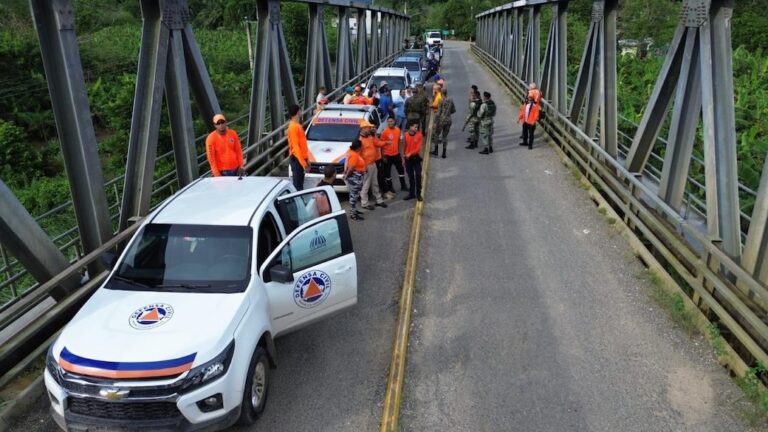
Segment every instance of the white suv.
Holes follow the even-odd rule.
[[[221,177],[200,179],[173,196],[147,217],[115,264],[109,276],[66,327],[49,349],[44,376],[54,418],[63,430],[141,430],[162,431],[223,429],[237,422],[251,425],[265,409],[271,369],[277,366],[273,338],[357,304],[356,262],[346,216],[330,187],[317,188],[296,193],[290,182],[276,178]]]
[[[368,105],[327,104],[312,120],[306,132],[309,150],[315,158],[310,164],[308,171],[305,175],[304,187],[314,187],[324,175],[324,169],[329,165],[333,166],[337,174],[333,188],[339,192],[348,192],[348,188],[344,180],[342,179],[347,152],[352,141],[359,136],[361,122],[366,121],[374,125],[379,133],[384,127],[376,107]],[[292,175],[290,169],[288,175]]]
[[[408,70],[404,67],[384,67],[376,70],[371,77],[366,85],[366,88],[370,88],[373,83],[380,89],[382,84],[385,81],[394,96],[400,90],[409,87],[413,84]]]

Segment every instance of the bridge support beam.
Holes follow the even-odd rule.
[[[366,25],[367,11],[364,9],[357,9],[357,50],[356,75],[360,74],[369,67],[369,60],[367,42],[368,39],[367,34],[367,23]]]
[[[352,55],[351,38],[349,23],[349,6],[338,6],[338,28],[337,42],[336,83],[336,87],[340,87],[352,78],[354,68]]]
[[[189,99],[189,79],[196,83],[191,87],[207,125],[211,125],[213,113],[221,111],[217,101],[198,46],[191,31],[188,6],[186,0],[141,0],[143,24],[142,37],[127,157],[125,181],[120,218],[120,228],[126,227],[136,218],[146,215],[149,211],[152,192],[163,92],[167,97],[179,186],[183,187],[199,175]]]
[[[582,58],[570,109],[570,119],[580,124],[587,135],[591,137],[596,136],[598,121],[600,121],[600,145],[615,158],[617,154],[617,143],[616,78],[616,59],[615,55],[616,39],[616,21],[618,0],[595,0],[593,6],[592,19]],[[585,102],[586,108],[581,123],[579,121]]]
[[[653,149],[674,95],[675,103],[659,190],[660,197],[678,211],[681,207],[699,115],[703,123],[707,223],[709,236],[722,239],[722,249],[735,259],[741,256],[740,222],[736,150],[734,94],[732,76],[732,53],[730,35],[730,23],[733,7],[733,0],[685,0],[680,23],[627,157],[626,166],[632,172],[642,172]],[[760,243],[759,227],[750,241]]]
[[[552,19],[540,87],[544,95],[561,114],[567,114],[567,32],[567,0],[552,5]]]
[[[528,31],[524,65],[524,79],[528,82],[540,82],[540,19],[541,6],[535,5],[528,8],[529,15],[528,24]]]
[[[380,30],[381,28],[379,18],[379,12],[375,10],[371,10],[371,37],[370,54],[371,62],[374,64],[378,63],[382,58],[381,54],[380,43]]]
[[[86,253],[96,249],[113,236],[101,167],[76,37],[74,13],[69,0],[30,0],[32,16],[38,36],[56,124],[83,248]],[[96,263],[88,267],[94,273],[101,270],[102,266]]]
[[[309,19],[307,56],[305,73],[304,104],[305,109],[311,107],[315,102],[315,96],[320,86],[324,86],[330,92],[333,87],[333,83],[331,73],[330,58],[324,24],[324,5],[321,3],[309,3]]]
[[[34,219],[26,210],[14,195],[12,191],[0,180],[0,234],[0,242],[39,283],[43,284],[68,267],[69,262]],[[60,290],[55,290],[52,294],[54,298],[59,299],[79,286],[77,279],[69,279],[62,286]],[[16,292],[11,285],[12,296],[15,297],[21,293]]]

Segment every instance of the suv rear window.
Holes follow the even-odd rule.
[[[379,87],[382,81],[386,81],[389,88],[393,91],[403,89],[406,87],[405,78],[396,76],[375,76],[371,79],[371,83],[375,84]]]
[[[404,67],[409,71],[418,71],[420,70],[419,63],[417,62],[412,61],[410,62],[397,62],[393,63],[392,67]]]
[[[430,38],[441,38],[441,34],[438,32],[431,32],[429,35]]]

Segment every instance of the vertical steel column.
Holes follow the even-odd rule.
[[[0,179],[0,234],[0,242],[40,284],[44,283],[68,267],[70,263],[18,200],[10,189]],[[62,286],[67,293],[77,287],[77,277],[66,281]]]
[[[392,44],[392,39],[391,16],[387,12],[384,16],[385,17],[384,22],[384,30],[386,31],[385,44],[385,57],[389,57],[393,53]]]
[[[552,76],[553,68],[553,63],[556,63],[554,44],[556,39],[557,27],[557,23],[554,18],[551,23],[546,46],[541,80],[539,84],[539,88],[547,98],[548,98],[551,93],[553,82]],[[553,17],[554,15],[554,9],[553,11]]]
[[[304,101],[303,108],[307,109],[315,105],[315,97],[321,84],[319,76],[320,63],[319,46],[322,42],[320,32],[323,26],[319,11],[323,4],[309,3],[309,17],[307,41],[308,41],[304,84]]]
[[[189,86],[186,68],[184,50],[184,29],[187,25],[188,15],[178,15],[172,20],[167,20],[171,29],[170,35],[169,56],[165,78],[165,92],[171,128],[171,135],[176,165],[177,179],[180,187],[186,186],[199,176],[191,106],[189,95]]]
[[[617,115],[616,62],[616,51],[617,47],[616,24],[618,5],[618,0],[605,0],[605,8],[600,30],[600,45],[601,50],[600,61],[600,88],[602,99],[600,103],[600,144],[612,157],[617,158]]]
[[[359,8],[356,10],[357,28],[357,60],[355,73],[358,75],[368,68],[368,56],[367,37],[366,14],[366,10]]]
[[[514,27],[514,42],[513,55],[514,59],[513,68],[513,73],[519,77],[522,77],[523,73],[523,61],[522,56],[524,55],[523,40],[524,16],[522,8],[515,8],[514,11],[515,22]]]
[[[529,9],[529,44],[531,57],[529,63],[529,68],[527,76],[527,81],[540,82],[540,15],[541,5],[535,5]]]
[[[380,41],[379,35],[380,31],[379,16],[379,12],[372,9],[371,14],[371,40],[370,53],[371,63],[375,64],[379,62],[381,58]]]
[[[112,231],[102,173],[83,74],[75,31],[74,14],[69,0],[30,0],[31,13],[39,39],[41,52],[54,114],[83,247],[86,253],[92,251],[111,238]],[[94,264],[88,268],[93,272],[100,270],[101,264]]]
[[[156,0],[141,0],[143,28],[131,125],[128,147],[125,180],[120,218],[120,227],[124,228],[130,224],[132,219],[145,215],[149,210],[156,157],[156,153],[168,52],[169,36],[169,29],[163,22],[160,6]]]
[[[272,50],[274,63],[273,70],[277,71],[279,76],[275,78],[276,84],[270,86],[270,89],[276,89],[277,93],[270,94],[270,106],[280,105],[280,110],[278,116],[274,116],[275,109],[271,110],[273,114],[272,119],[273,130],[280,127],[286,120],[283,115],[287,110],[284,106],[298,105],[299,101],[297,95],[286,39],[282,25],[280,4],[280,0],[272,0],[270,8],[270,23],[272,27],[272,41],[274,45]],[[313,97],[313,95],[307,95],[307,97]]]
[[[340,87],[351,78],[350,70],[352,66],[349,24],[349,11],[347,6],[338,6],[338,25],[337,48],[336,52],[337,56],[336,67],[336,86]]]
[[[733,7],[733,0],[712,0],[708,21],[700,29],[701,38],[702,102],[707,203],[707,220],[709,235],[722,239],[722,249],[734,258],[739,258],[741,254],[736,141],[731,36],[731,19]]]
[[[257,30],[255,60],[255,66],[253,71],[252,80],[249,116],[248,140],[246,145],[251,146],[258,142],[264,130],[264,126],[266,114],[266,105],[269,81],[269,68],[271,45],[270,36],[269,13],[269,0],[257,0],[256,5],[258,26]]]
[[[555,6],[556,11],[553,11],[553,20],[557,20],[557,37],[555,43],[555,49],[557,61],[553,66],[555,69],[553,76],[556,82],[554,92],[547,96],[561,114],[567,115],[567,93],[568,89],[567,68],[567,15],[568,1],[560,1]]]
[[[504,64],[508,69],[513,70],[514,60],[513,61],[514,44],[517,42],[514,38],[514,9],[508,9],[505,11],[506,31],[504,36],[506,41],[504,57]]]

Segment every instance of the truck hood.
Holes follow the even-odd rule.
[[[154,292],[148,291],[122,291],[102,288],[97,291],[65,328],[53,346],[53,353],[59,363],[65,370],[79,374],[109,378],[137,378],[176,375],[208,361],[220,353],[232,339],[235,329],[248,307],[247,297],[244,293],[228,294]]]
[[[349,142],[329,141],[308,141],[308,147],[318,163],[329,163],[333,162],[338,163],[343,163],[346,158],[346,154],[350,144]]]

